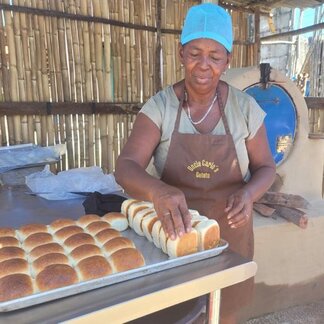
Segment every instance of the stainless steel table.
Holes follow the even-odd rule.
[[[75,323],[121,323],[137,318],[179,303],[211,292],[210,323],[218,323],[218,317],[220,293],[220,289],[245,280],[255,275],[257,267],[255,262],[246,260],[229,250],[218,256],[138,278],[119,283],[106,287],[19,310],[0,314],[0,323],[55,323],[63,321],[69,321]],[[79,218],[84,212],[82,204],[83,199],[63,201],[48,201],[41,198],[25,194],[26,187],[17,187],[13,188],[0,188],[0,226],[18,227],[24,224],[37,222],[47,224],[60,217]]]

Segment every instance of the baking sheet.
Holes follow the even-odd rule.
[[[122,235],[131,239],[142,253],[145,259],[146,266],[127,271],[118,273],[103,277],[87,281],[83,281],[79,283],[48,291],[34,294],[24,297],[15,299],[0,303],[0,312],[6,312],[31,306],[73,295],[113,284],[132,279],[179,266],[216,256],[220,254],[228,247],[228,243],[222,239],[218,247],[208,250],[177,258],[170,258],[159,249],[155,247],[153,243],[148,241],[145,237],[138,236],[133,230],[129,229],[121,233]]]

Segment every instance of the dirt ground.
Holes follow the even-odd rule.
[[[248,320],[245,324],[324,324],[324,300],[305,305],[292,307],[284,310],[273,313],[268,314],[257,318]]]

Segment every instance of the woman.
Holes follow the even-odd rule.
[[[152,201],[164,228],[171,239],[191,230],[191,217],[187,208],[197,209],[201,214],[217,220],[220,226],[221,237],[228,241],[231,249],[245,257],[253,259],[253,241],[252,210],[253,204],[272,184],[275,174],[275,166],[269,149],[263,120],[266,115],[251,97],[219,80],[230,64],[232,45],[232,29],[231,18],[225,10],[218,6],[210,3],[190,7],[183,27],[179,49],[180,60],[184,68],[185,76],[184,80],[166,88],[154,96],[144,105],[137,118],[131,135],[117,161],[115,176],[117,181],[131,197],[142,200]],[[223,322],[234,323],[237,304],[243,304],[245,297],[238,294],[237,285],[222,291],[221,317]],[[151,176],[146,169],[153,155],[158,177]]]

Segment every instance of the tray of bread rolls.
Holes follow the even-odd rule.
[[[0,228],[0,312],[4,312],[19,309],[84,292],[153,273],[212,257],[220,254],[227,248],[228,243],[220,238],[219,226],[215,220],[209,220],[194,210],[190,210],[192,217],[192,231],[174,240],[170,240],[166,235],[151,203],[132,199],[128,199],[123,202],[120,213],[112,212],[101,217],[91,214],[82,216],[76,220],[65,218],[59,218],[50,224],[29,224],[22,226],[18,229],[10,228]]]

